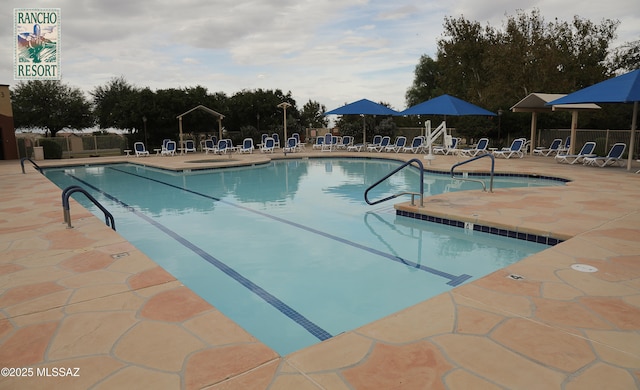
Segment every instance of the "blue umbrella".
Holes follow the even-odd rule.
[[[361,99],[361,100],[348,104],[325,113],[325,115],[398,115],[398,112],[381,104],[365,99]],[[363,143],[366,143],[366,127],[363,117]]]
[[[633,111],[627,168],[629,171],[631,168],[631,162],[634,150],[635,132],[637,120],[638,104],[640,101],[640,69],[603,81],[570,94],[550,102],[546,105],[552,105],[582,103],[634,103],[634,107]]]
[[[496,114],[483,108],[450,95],[445,94],[406,109],[397,115],[440,115],[463,116],[469,115],[490,116],[496,116]]]

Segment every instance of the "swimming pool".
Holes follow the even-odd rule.
[[[119,233],[191,289],[256,337],[282,355],[286,354],[366,324],[505,266],[546,248],[544,245],[397,216],[390,202],[371,207],[363,201],[364,189],[401,164],[393,161],[358,159],[310,159],[277,161],[259,166],[178,173],[128,164],[47,169],[44,174],[60,187],[79,185],[86,189],[113,213]],[[374,199],[417,188],[419,177],[417,170],[406,168],[369,195]],[[427,175],[425,188],[429,194],[479,187],[477,183],[459,182],[442,175]],[[495,187],[562,184],[554,181],[496,178]],[[76,199],[102,218],[102,213],[79,195]]]

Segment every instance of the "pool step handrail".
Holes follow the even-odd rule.
[[[78,192],[82,193],[90,200],[104,213],[105,217],[105,221],[106,225],[111,227],[115,232],[115,221],[113,216],[105,207],[83,188],[77,185],[73,185],[66,188],[62,191],[62,201],[64,222],[68,224],[68,228],[72,228],[71,222],[70,209],[69,198],[73,193]]]
[[[24,161],[27,160],[31,162],[36,170],[38,170],[41,174],[43,169],[30,158],[28,157],[22,157],[20,161],[23,175],[24,174],[26,174],[24,165]]]
[[[403,195],[411,195],[411,205],[414,206],[415,204],[415,196],[420,196],[420,207],[424,207],[424,167],[422,162],[418,159],[415,158],[408,161],[382,178],[372,185],[365,191],[364,196],[366,203],[370,205],[375,205],[383,202],[389,200],[396,198]],[[414,162],[418,164],[420,171],[420,193],[412,192],[403,192],[389,196],[380,200],[372,201],[369,200],[368,195],[369,191],[371,190],[393,175],[406,167],[411,165]]]
[[[454,169],[459,166],[472,162],[481,158],[489,157],[491,160],[490,183],[489,192],[493,193],[493,183],[495,163],[495,159],[493,155],[489,153],[485,153],[478,156],[473,157],[467,160],[457,163],[452,166],[450,171],[451,177],[458,180],[467,181],[471,181],[481,183],[483,187],[483,191],[486,192],[487,190],[486,185],[483,180],[475,179],[471,179],[467,177],[455,177],[454,173]]]

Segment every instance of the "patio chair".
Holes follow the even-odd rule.
[[[488,153],[487,149],[489,141],[488,138],[480,138],[475,148],[465,149],[460,150],[459,153],[461,156],[474,157],[479,155]]]
[[[313,144],[312,149],[321,149],[323,144],[324,138],[325,137],[316,137],[316,142]]]
[[[559,154],[567,154],[569,151],[570,146],[571,138],[570,136],[567,136],[565,140],[564,144],[559,147],[557,153],[556,151],[556,155]]]
[[[134,145],[134,149],[136,157],[147,156],[149,156],[150,155],[145,146],[143,142],[135,142]]]
[[[242,145],[239,150],[240,153],[248,153],[252,154],[253,150],[254,150],[253,139],[251,138],[245,138],[243,141]]]
[[[390,137],[388,136],[384,136],[383,138],[382,136],[380,143],[378,144],[374,143],[370,145],[368,145],[367,150],[370,151],[375,151],[380,152],[386,148],[390,143]]]
[[[221,139],[218,143],[217,147],[215,148],[214,153],[219,154],[226,154],[228,150],[229,152],[228,140],[226,139]]]
[[[204,145],[203,149],[205,153],[206,154],[208,154],[210,152],[215,152],[216,148],[216,146],[213,139],[206,139]]]
[[[272,137],[274,140],[274,146],[275,148],[279,148],[281,145],[280,146],[280,141],[278,133],[274,133],[273,132]]]
[[[410,146],[404,146],[402,149],[403,152],[411,152],[416,153],[421,149],[423,142],[423,137],[419,136],[415,137],[414,137]]]
[[[347,150],[349,146],[353,144],[353,137],[346,135],[348,136],[343,136],[341,140],[336,146],[337,149],[343,149]]]
[[[161,150],[161,155],[164,156],[175,156],[176,148],[176,142],[171,140],[168,140],[163,150]]]
[[[185,153],[192,152],[196,152],[195,142],[192,140],[185,140],[182,149]]]
[[[624,160],[622,160],[622,156],[626,149],[626,143],[615,143],[611,148],[607,156],[603,157],[585,157],[583,160],[584,165],[588,165],[601,167],[617,165],[622,166],[624,165]]]
[[[379,146],[381,142],[383,137],[380,135],[375,135],[373,138],[372,143],[370,144],[364,145],[367,146]],[[366,143],[366,140],[364,140],[362,141]]]
[[[507,159],[512,158],[510,157],[516,156],[520,158],[524,157],[523,149],[525,145],[525,139],[519,138],[513,140],[511,145],[509,148],[505,148],[498,150],[492,152],[495,157],[501,157]]]
[[[334,145],[333,140],[334,136],[330,133],[326,133],[324,136],[324,140],[321,149],[321,151],[330,151],[332,150]]]
[[[392,151],[398,153],[406,144],[406,137],[402,136],[398,136],[394,144],[386,146],[384,150],[386,151],[384,152],[388,152]]]
[[[441,154],[445,155],[454,154],[459,151],[458,146],[460,138],[454,137],[449,135],[445,135],[445,140],[444,145],[440,146],[433,147],[432,150],[433,154]]]
[[[582,148],[578,154],[571,155],[567,154],[558,154],[554,157],[558,163],[564,163],[573,164],[581,162],[584,158],[589,157],[597,157],[592,153],[596,146],[595,142],[590,141],[585,143]]]
[[[562,139],[558,138],[557,138],[552,141],[552,142],[548,148],[546,148],[540,147],[533,150],[533,155],[549,156],[549,155],[558,153],[559,150],[562,144]]]
[[[297,141],[295,137],[289,137],[287,140],[287,141],[283,150],[284,153],[290,152],[291,153],[295,152],[297,149]]]
[[[301,142],[299,133],[296,132],[291,135],[296,139],[297,150],[304,150],[305,148],[305,144],[302,142]]]
[[[274,152],[275,144],[275,140],[271,137],[266,137],[260,149],[261,153],[272,153]]]

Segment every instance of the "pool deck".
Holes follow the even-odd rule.
[[[555,163],[553,158],[528,156],[522,159],[496,160],[496,171],[561,177],[572,180],[566,186],[467,191],[428,197],[420,208],[403,201],[395,207],[423,214],[567,240],[489,275],[357,329],[286,356],[279,356],[194,294],[99,219],[71,200],[72,230],[63,223],[60,190],[26,162],[26,174],[22,174],[19,161],[0,161],[0,367],[25,368],[20,376],[0,376],[0,389],[119,389],[123,388],[184,389],[553,389],[640,389],[640,175],[622,168],[600,168]],[[180,170],[243,164],[258,164],[286,156],[278,152],[270,154],[215,156],[200,153],[171,157],[113,157],[39,161],[40,166],[89,164],[124,161]],[[319,152],[291,153],[285,158],[351,156],[407,159],[423,157],[419,154]],[[445,171],[463,158],[439,155],[428,168]],[[488,158],[464,166],[461,170],[488,171]],[[574,263],[597,267],[597,272],[582,272],[571,267]]]

